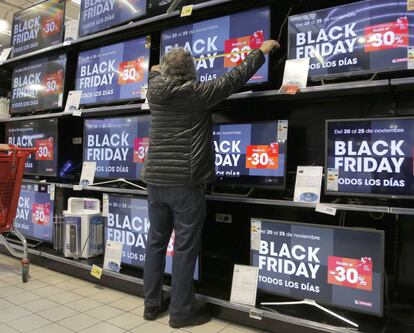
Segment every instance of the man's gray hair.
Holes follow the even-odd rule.
[[[184,48],[175,47],[172,49],[162,57],[161,64],[161,74],[169,78],[178,79],[186,81],[195,80],[197,79],[197,75],[195,65],[195,60],[190,52],[186,51]]]

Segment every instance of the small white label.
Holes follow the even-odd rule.
[[[107,240],[106,243],[104,262],[103,268],[109,270],[117,272],[119,272],[121,267],[121,263],[123,244],[122,242],[113,241]]]
[[[322,204],[317,204],[315,211],[321,213],[330,215],[335,216],[336,214],[336,208],[334,208],[330,206]]]
[[[230,301],[236,303],[244,304],[251,306],[255,306],[256,300],[259,269],[260,268],[251,266],[239,265],[235,265],[233,275]]]
[[[103,210],[102,214],[104,217],[108,217],[109,215],[109,195],[105,193],[103,195],[103,200],[102,204]]]
[[[251,219],[251,250],[255,250],[258,251],[260,250],[261,236],[261,232],[262,228],[261,227],[261,221],[253,219]]]
[[[52,202],[55,198],[55,184],[51,184],[48,186],[48,190],[50,195],[50,200],[52,200]]]
[[[85,161],[83,163],[81,176],[79,185],[86,186],[93,184],[96,170],[96,162],[94,161]]]
[[[329,168],[327,171],[327,178],[326,185],[327,191],[330,191],[337,192],[339,188],[338,182],[339,174],[339,169]]]
[[[63,103],[63,93],[60,93],[58,96],[58,107],[62,107]]]
[[[294,85],[299,87],[299,89],[307,87],[307,83],[309,68],[310,58],[302,58],[300,59],[294,59],[286,60],[285,66],[282,86],[289,85]]]
[[[6,48],[4,49],[3,49],[0,55],[0,65],[1,65],[6,61],[9,56],[11,52],[12,48]]]
[[[82,185],[73,185],[73,190],[76,191],[82,191],[83,189]]]
[[[280,120],[278,121],[277,136],[277,141],[286,141],[288,138],[288,120]]]
[[[72,144],[77,145],[83,144],[82,143],[82,137],[74,137],[72,140]]]
[[[141,89],[141,99],[145,99],[147,103],[147,98],[148,84],[142,84]]]
[[[146,98],[145,101],[141,106],[141,110],[149,110],[150,108],[148,102],[148,101]]]
[[[78,38],[78,32],[79,20],[69,20],[65,22],[65,32],[64,41],[63,45],[70,45],[73,40],[77,40]]]
[[[298,166],[297,170],[294,194],[294,202],[313,203],[318,203],[320,200],[321,188],[323,172],[323,167],[319,166]]]
[[[73,113],[79,109],[80,100],[81,100],[82,91],[80,90],[74,90],[69,92],[68,97],[66,103],[65,110],[63,111],[67,112],[71,112]]]
[[[81,117],[82,115],[82,110],[76,110],[72,112],[72,115],[75,117]]]
[[[249,312],[249,317],[253,319],[260,320],[262,320],[263,316],[263,311],[256,309],[251,309]]]

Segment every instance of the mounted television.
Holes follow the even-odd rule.
[[[296,300],[311,299],[322,304],[378,316],[382,316],[383,312],[384,248],[384,231],[328,226],[313,224],[251,218],[251,252],[250,261],[251,265],[259,268],[258,289],[266,293],[290,297]]]
[[[119,241],[123,243],[122,263],[141,268],[144,267],[146,247],[147,243],[148,231],[150,227],[150,223],[148,213],[148,200],[129,196],[125,196],[109,194],[109,214],[106,220],[105,231],[105,240]],[[174,253],[174,246],[175,234],[173,233],[168,246],[167,251],[165,269],[165,273],[171,274],[172,270],[172,264]],[[197,259],[194,275],[195,280],[199,280],[199,263]]]
[[[146,14],[147,2],[146,0],[106,0],[102,1],[84,0],[81,3],[79,30],[79,34],[81,37],[87,35],[126,23],[135,19],[143,16]]]
[[[13,19],[11,42],[13,49],[13,55],[14,57],[61,43],[63,38],[63,31],[65,15],[65,0],[49,0],[34,5],[18,12],[14,14]]]
[[[414,149],[414,118],[371,118],[373,119],[330,120],[326,121],[326,178],[325,193],[333,195],[372,196],[390,198],[402,198],[413,199],[414,193],[414,172],[413,167]]]
[[[146,38],[139,38],[86,51],[79,53],[76,77],[76,90],[82,90],[81,105],[104,104],[117,103],[121,101],[134,100],[141,99],[141,89],[144,84],[147,84],[150,50],[150,46]]]
[[[48,242],[53,242],[54,205],[54,185],[48,184],[36,184],[23,182],[21,188],[14,224],[15,228],[22,233],[25,237],[36,240]]]
[[[288,124],[288,120],[279,120],[278,121],[236,124],[218,124],[213,126],[213,138],[215,153],[215,162],[217,179],[218,183],[257,187],[263,186],[282,189],[285,187]]]
[[[13,68],[12,77],[10,112],[12,114],[18,114],[42,111],[55,110],[62,109],[65,86],[66,59],[66,55],[53,56],[19,64]]]
[[[140,116],[113,118],[85,119],[84,134],[83,161],[96,161],[96,170],[95,177],[115,179],[120,178],[135,180],[139,179],[141,170],[148,148],[148,141],[150,122],[150,117],[146,115]]]
[[[309,78],[316,80],[329,76],[347,76],[351,75],[406,70],[408,54],[414,45],[414,13],[407,10],[407,2],[403,1],[381,0],[368,0],[296,15],[289,17],[288,30],[288,59],[310,58]]]
[[[216,78],[228,72],[241,62],[252,49],[259,48],[264,40],[270,39],[270,10],[267,6],[239,13],[212,19],[175,28],[163,31],[161,35],[161,57],[174,47],[183,47],[192,53],[196,60],[196,67],[200,81],[208,81]],[[267,61],[248,82],[250,84],[268,82],[268,61]]]

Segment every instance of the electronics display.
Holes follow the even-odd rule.
[[[139,38],[86,51],[79,53],[76,78],[76,90],[82,90],[81,105],[98,104],[104,104],[129,100],[136,100],[141,98],[141,89],[144,84],[146,85],[148,80],[148,73],[150,49],[150,43],[144,38]]]
[[[413,167],[414,153],[414,118],[383,118],[377,119],[329,120],[326,124],[326,166],[327,170],[326,189],[326,194],[366,196],[374,196],[398,198],[413,198],[414,192],[414,171]]]
[[[173,0],[148,0],[147,3],[147,15],[151,17],[159,15],[166,14],[168,9],[173,2]],[[198,4],[204,2],[206,2],[206,0],[183,0],[177,8],[178,10],[184,5]]]
[[[375,230],[327,226],[251,218],[251,265],[259,268],[258,288],[267,293],[285,296],[295,299],[312,299],[319,303],[347,309],[373,315],[382,316],[383,310],[384,250],[384,232]]]
[[[347,75],[358,73],[372,73],[388,71],[407,70],[407,59],[414,46],[414,13],[407,10],[407,2],[387,0],[368,0],[297,15],[289,17],[288,59],[310,58],[310,67],[309,76],[315,79],[330,75]]]
[[[130,196],[122,196],[109,194],[109,213],[106,224],[105,231],[105,240],[117,241],[123,243],[122,263],[142,268],[144,267],[146,246],[150,223],[148,215],[148,201],[145,199],[141,199]],[[167,251],[165,273],[171,274],[172,270],[172,263],[174,252],[174,234],[173,232]],[[194,274],[194,279],[199,280],[199,269],[197,260],[196,266]]]
[[[13,68],[11,94],[10,113],[15,114],[49,110],[54,109],[59,109],[63,107],[63,101],[66,65],[66,55],[53,56],[33,61],[21,63]]]
[[[6,143],[26,148],[31,148],[35,147],[37,151],[28,157],[25,166],[25,174],[52,176],[56,176],[58,164],[58,119],[43,119],[45,120],[21,121],[10,122],[6,123]]]
[[[109,118],[95,119],[85,119],[84,134],[83,160],[96,162],[95,178],[121,178],[135,180],[139,178],[141,169],[143,165],[148,148],[150,120],[150,116],[136,116],[132,117]]]
[[[169,51],[174,47],[183,47],[192,53],[196,60],[196,67],[200,81],[208,81],[216,78],[228,72],[241,62],[252,49],[259,48],[264,41],[270,38],[270,8],[264,7],[222,17],[191,24],[163,31],[161,37],[161,56]],[[268,81],[268,60],[259,70],[247,83],[260,83]]]
[[[227,183],[257,186],[269,186],[277,188],[284,188],[285,184],[288,124],[288,120],[280,120],[279,121],[237,124],[222,124],[213,126],[213,137],[215,152],[215,160],[217,180],[221,183]]]
[[[14,57],[48,47],[62,42],[65,13],[65,0],[49,0],[34,5],[14,14],[13,21],[11,41],[13,48],[13,55]]]
[[[54,185],[48,184],[34,184],[23,182],[21,188],[14,224],[15,228],[28,238],[49,242],[53,242],[54,205]]]
[[[116,26],[133,20],[146,14],[147,2],[146,0],[103,0],[99,1],[91,0],[83,0],[81,3],[79,30],[79,35],[84,36]]]

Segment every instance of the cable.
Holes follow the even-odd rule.
[[[277,41],[279,42],[285,26],[289,17],[290,14],[293,8],[294,7],[290,7],[288,12],[281,26],[278,36]]]
[[[375,213],[369,212],[370,217],[375,220],[378,221],[382,219],[383,219],[383,218],[385,215],[385,213],[380,213],[380,215],[378,217],[373,214]]]

